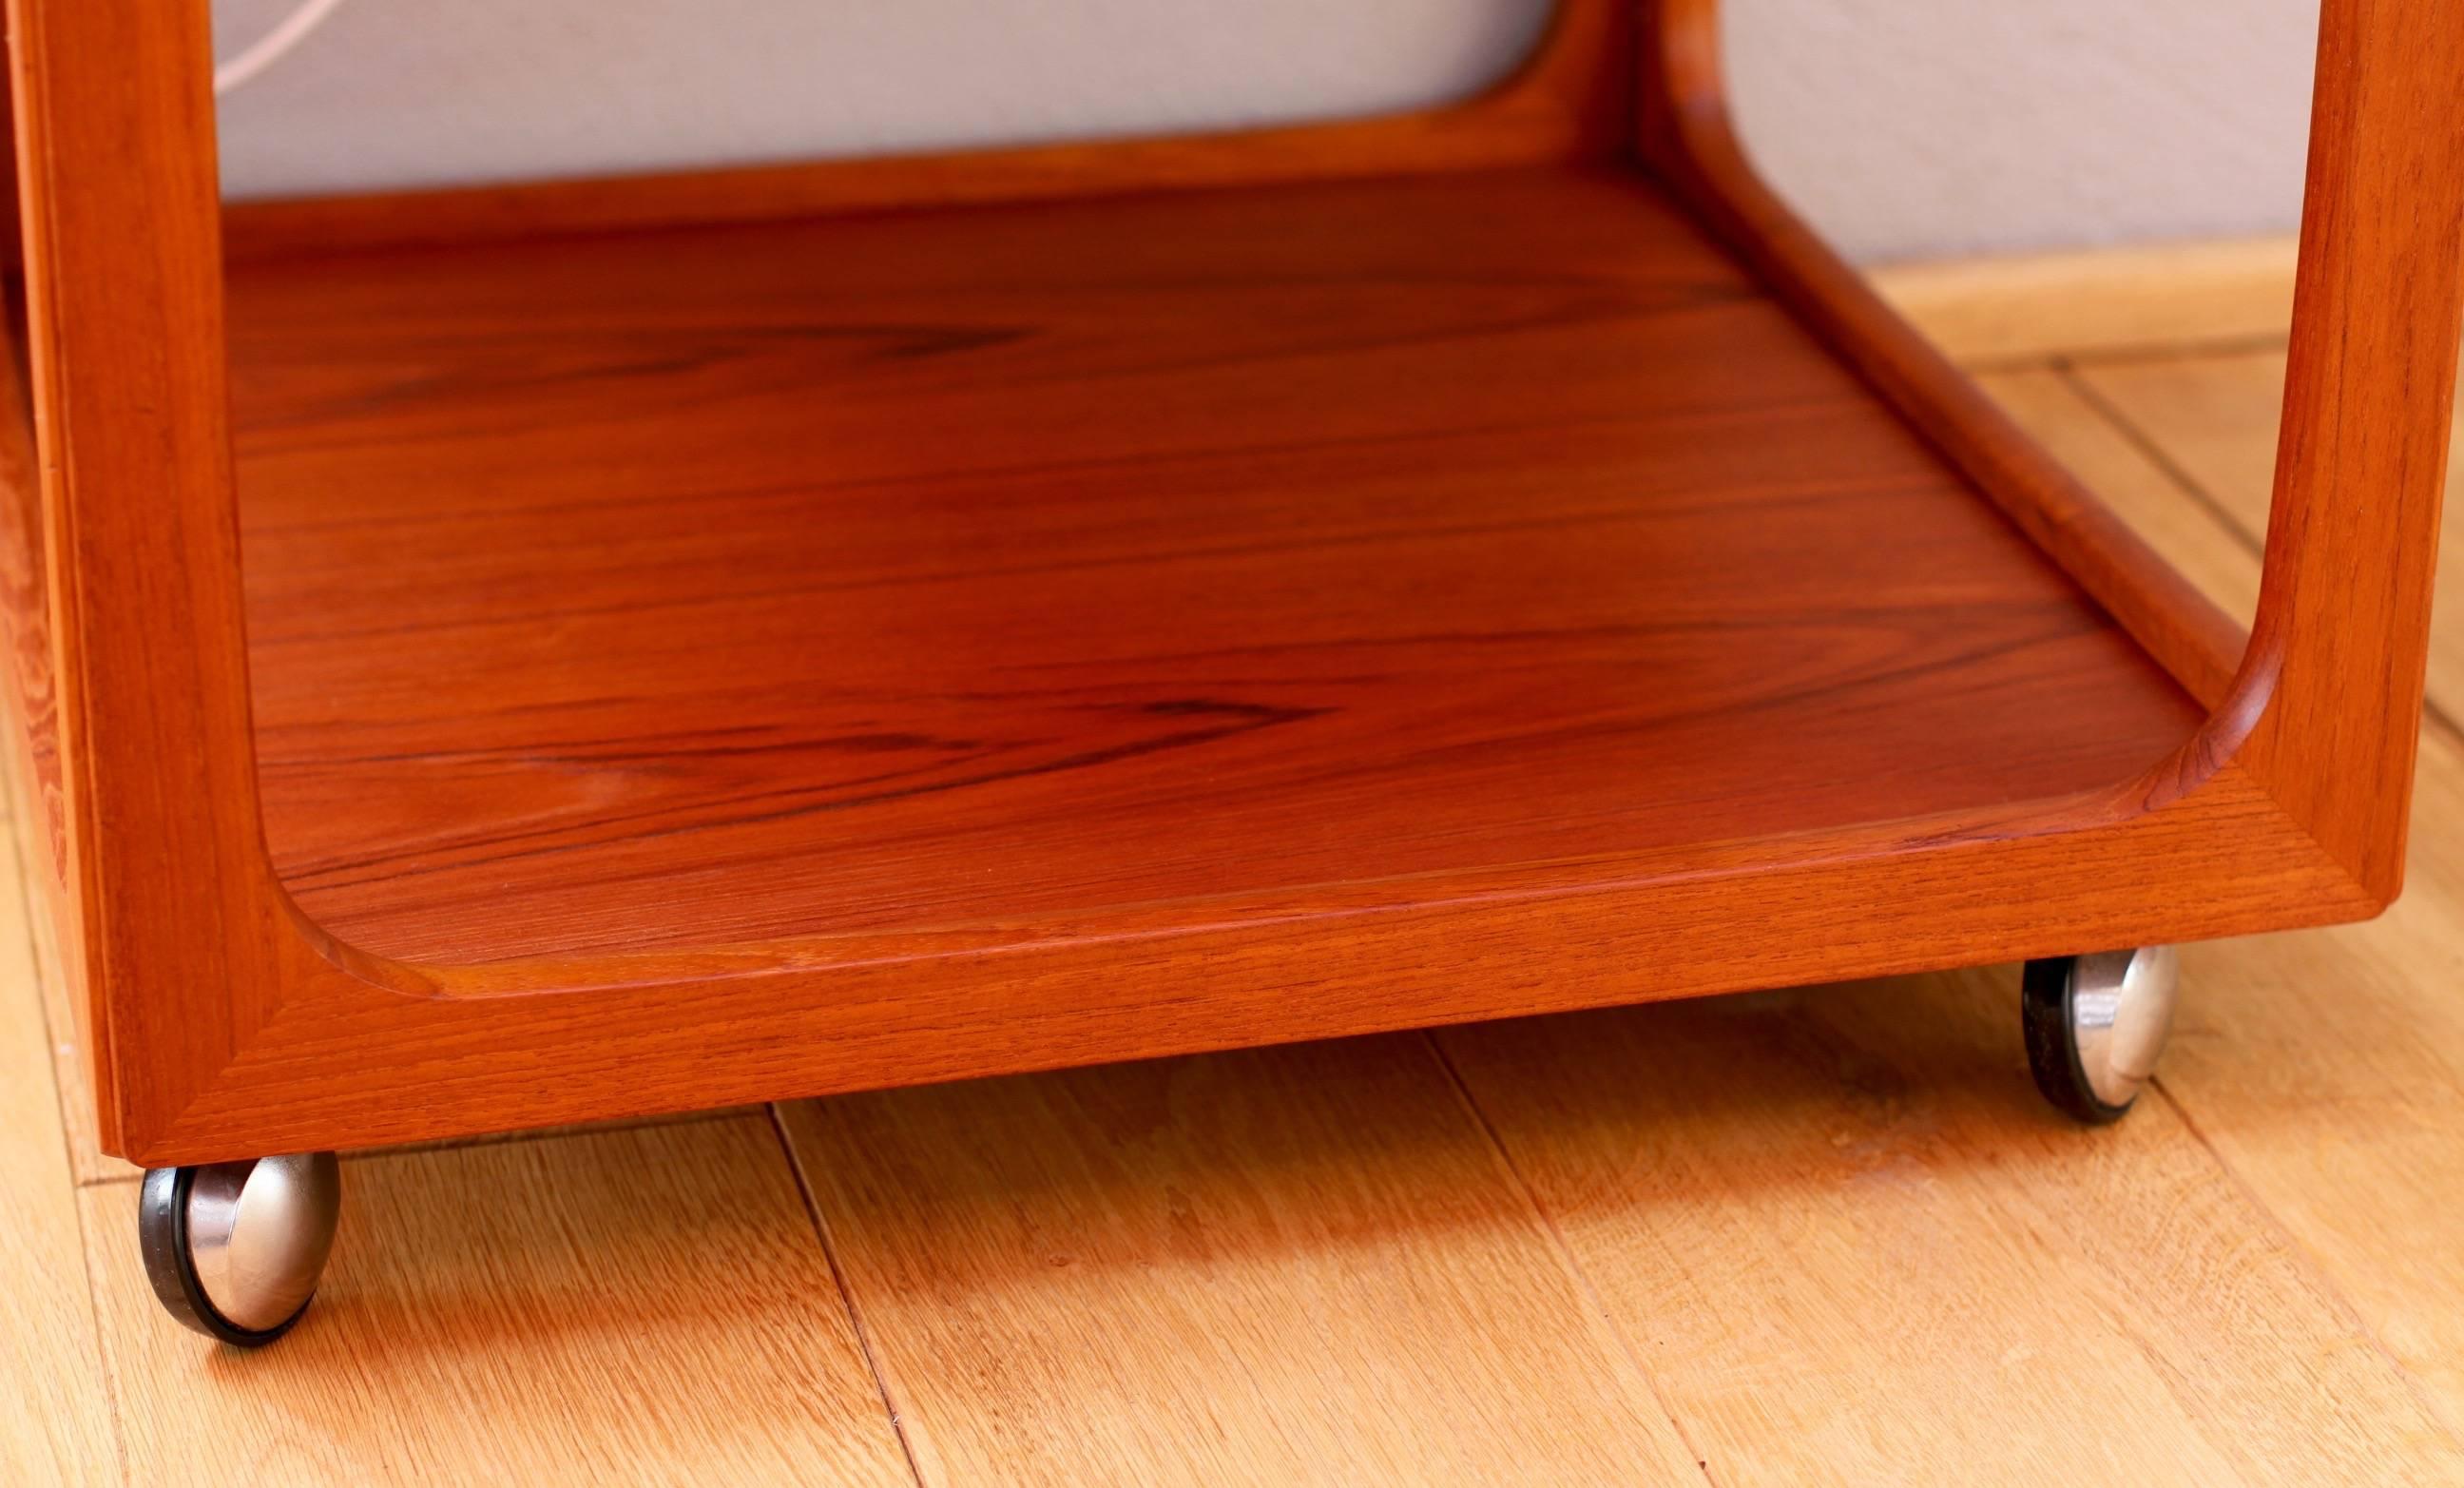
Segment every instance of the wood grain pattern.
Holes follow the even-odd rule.
[[[2051,798],[2126,778],[2189,737],[2199,717],[2175,687],[1686,224],[1628,176],[1545,170],[439,254],[282,262],[233,279],[233,376],[267,834],[287,888],[321,925],[375,955],[452,964],[978,923],[1087,920],[1112,906],[1601,856]],[[1416,395],[1398,406],[1341,394],[1404,378]]]
[[[868,210],[822,225],[561,239],[285,265],[336,293],[321,307],[409,324],[455,265],[536,263],[435,299],[426,336],[319,419],[391,414],[349,437],[436,451],[422,508],[436,522],[477,522],[512,469],[493,458],[537,439],[586,480],[695,457],[695,483],[657,494],[715,520],[625,562],[674,571],[674,597],[723,570],[731,583],[656,639],[617,611],[529,622],[560,571],[538,554],[429,565],[460,588],[448,611],[500,624],[441,635],[437,666],[353,707],[398,717],[504,667],[549,690],[545,711],[484,736],[409,741],[499,833],[535,804],[569,836],[594,806],[572,788],[614,773],[640,819],[638,940],[494,960],[400,960],[303,912],[264,850],[253,705],[325,725],[273,658],[349,585],[260,598],[262,697],[252,699],[201,0],[11,0],[30,337],[71,922],[83,952],[103,1143],[147,1163],[422,1138],[2365,917],[2395,885],[2387,870],[2425,590],[2408,579],[2338,622],[2316,579],[2416,544],[2434,522],[2463,162],[2433,116],[2464,22],[2440,11],[2390,41],[2376,0],[2332,0],[2325,16],[2304,344],[2370,348],[2347,362],[2310,357],[2302,426],[2327,445],[2359,438],[2355,409],[2403,427],[2353,467],[2401,493],[2351,507],[2318,464],[2283,487],[2305,517],[2270,584],[2260,665],[2227,698],[2238,634],[1853,279],[1751,175],[1721,114],[1710,7],[1697,0],[1571,12],[1542,67],[1588,102],[1538,155],[1558,164],[1479,173],[1433,114],[1380,136],[1441,168],[1330,195],[1316,232],[1261,233],[1309,192],[1292,153],[1359,167],[1345,130],[1221,148],[1171,202],[1096,199],[1127,182],[1165,185],[1133,152],[1060,170],[1070,199],[958,217],[983,162],[815,168]],[[2100,681],[2027,693],[2036,736],[2020,747],[1978,722],[2033,664],[1919,662],[1937,677],[1843,695],[1836,680],[1873,659],[1763,644],[1794,601],[1750,563],[1829,604],[1820,630],[1870,640],[1871,595],[1822,588],[1837,554],[1897,538],[1918,513],[1861,489],[1816,503],[1865,512],[1825,563],[1788,547],[1792,523],[1749,522],[1749,469],[1705,472],[1690,557],[1609,522],[1580,537],[1460,533],[1357,544],[1370,507],[1530,503],[1565,520],[1616,512],[1618,482],[1668,457],[1670,441],[1626,452],[1630,464],[1586,464],[1637,427],[1733,409],[1741,379],[1783,385],[1817,421],[1845,393],[1847,428],[1745,421],[1699,442],[1732,457],[1871,440],[1876,470],[1929,446],[2203,703],[2225,703],[2196,733],[2092,767],[2036,751],[2093,704],[2151,703],[2154,673],[2107,629]],[[773,850],[760,826],[706,858],[678,803],[774,789],[782,746],[829,798],[918,824],[825,883],[791,859],[741,912],[697,897]],[[1111,768],[1130,788],[1024,845],[1080,877],[1058,893],[1003,853],[944,854],[940,873],[906,844],[961,837],[935,823],[956,758],[987,744],[1023,774],[968,786],[979,801]],[[843,474],[903,475],[918,443],[963,451],[967,490],[924,483],[830,509],[836,538],[728,547],[787,431]],[[755,751],[663,714],[651,728],[557,647],[794,684]],[[697,296],[745,280],[766,308],[797,284],[778,245],[885,261],[855,276],[902,318],[784,341]],[[973,483],[1067,470],[1111,506],[1105,527],[1028,546],[1056,576],[1049,595],[1019,574],[984,575],[991,513],[1061,509]],[[1651,170],[1736,252],[1656,257],[1647,181],[1618,185],[1564,161],[1589,151],[1640,47],[1638,144]],[[913,611],[810,591],[816,552],[919,579],[921,537],[974,546],[973,578]],[[580,300],[640,280],[609,265],[669,248],[675,320],[612,347],[603,331],[557,320],[568,279]],[[1146,522],[1175,556],[1214,511],[1268,529],[1280,489],[1291,568],[1209,551],[1177,588],[1159,565],[1123,561]],[[1057,647],[1094,668],[1035,699],[862,722],[913,680],[942,700]],[[1061,467],[1074,450],[1139,459],[1205,450],[1204,498],[1137,510],[1119,466]],[[1956,590],[2018,547],[1977,512],[1925,520],[1952,545],[1918,588]],[[1650,777],[1606,742],[1670,700],[1708,705],[1669,724],[1703,779]],[[383,817],[383,798],[339,795],[319,827],[467,853],[452,820]],[[1454,420],[1463,458],[1365,499],[1391,444]],[[1315,647],[1304,687],[1253,699],[1224,653],[1255,644]],[[248,437],[252,469],[277,455],[327,459],[331,503],[362,480],[316,422]],[[1974,741],[1966,777],[1876,769],[1874,741]],[[542,944],[582,920],[515,882],[507,916]],[[1701,300],[1662,323],[1718,331],[1720,353],[1631,332],[1641,306]],[[1061,326],[1004,296],[1082,293],[1110,327]],[[237,394],[314,393],[318,369],[255,363]],[[1342,732],[1347,687],[1397,699],[1384,731]],[[268,785],[332,762],[267,730]],[[353,844],[317,843],[316,892],[355,888]],[[1015,262],[990,268],[957,225],[1016,224]],[[792,646],[872,694],[743,660]],[[534,424],[419,415],[474,389]],[[1140,673],[1143,629],[1212,649]],[[2353,781],[2311,779],[2345,738],[2374,762]],[[565,524],[523,528],[539,554],[593,546]],[[421,581],[381,533],[362,569]],[[533,730],[571,705],[599,709],[579,736]],[[1216,804],[1193,815],[1185,789],[1202,758]],[[2353,663],[2371,689],[2339,692],[2323,657]],[[1289,539],[1302,509],[1356,524]],[[1547,636],[1539,666],[1485,643]],[[1951,606],[1962,630],[2020,622]],[[1483,629],[1433,631],[1446,602]],[[2253,727],[2269,743],[2254,762],[2235,747]]]
[[[19,188],[26,220],[26,323],[39,481],[34,500],[49,606],[46,632],[61,753],[60,910],[95,1050],[99,1126],[106,1149],[128,1153],[121,1119],[129,1102],[176,1113],[282,1001],[284,987],[263,971],[297,934],[266,899],[251,729],[230,456],[208,12],[203,3],[60,5],[11,0],[8,11]]]
[[[0,752],[7,800],[17,824],[11,849],[30,908],[29,937],[62,1101],[70,1168],[78,1182],[130,1174],[134,1169],[102,1152],[97,1105],[99,1043],[81,963],[83,938],[68,885],[68,829],[53,658],[48,566],[30,395],[16,352],[22,348],[24,311],[20,284],[1,283],[11,344],[0,352],[0,633],[5,633],[5,677],[0,682],[0,729],[9,736]]]
[[[8,1195],[7,1222],[0,1225],[0,1481],[18,1484],[101,1484],[117,1480],[110,1404],[99,1362],[95,1313],[81,1285],[83,1241],[67,1155],[62,1104],[53,1077],[53,1055],[34,974],[31,909],[15,851],[0,850],[0,1191]]]
[[[1489,895],[1447,895],[1379,912],[1372,890],[1315,892],[1241,909],[1193,929],[1173,927],[1185,906],[1159,906],[1100,935],[1056,937],[989,954],[964,934],[848,938],[787,970],[709,983],[707,953],[622,963],[632,982],[542,996],[511,995],[518,979],[490,989],[369,998],[338,987],[294,1004],[145,1160],[183,1161],[247,1141],[296,1148],[350,1131],[365,1142],[401,1142],[654,1110],[1041,1068],[1379,1029],[1399,1017],[1432,1023],[1824,979],[1848,966],[1878,974],[1969,959],[2008,960],[2085,944],[2230,935],[2299,919],[2330,922],[2373,912],[2245,780],[2227,769],[2209,783],[2202,815],[2137,811],[2135,791],[2073,804],[2090,828],[2046,832],[2035,815],[1933,818],[1875,831],[1797,838],[1775,864],[1767,841],[1619,863],[1634,876],[1599,889],[1594,864],[1542,868]],[[1737,918],[1738,877],[1752,876],[1755,918]],[[1651,915],[1635,915],[1627,887],[1650,885]],[[1995,883],[2027,883],[2034,900],[1998,890]]]
[[[2391,899],[2403,880],[2411,774],[2422,707],[2431,598],[2464,303],[2464,128],[2457,127],[2453,79],[2464,75],[2464,8],[2417,8],[2396,0],[2331,0],[2323,11],[2288,374],[2260,603],[2241,680],[2267,700],[2241,754],[2246,765],[2318,843],[2375,895]]]
[[[2264,701],[2248,694],[2225,706],[2246,635],[2168,568],[2057,463],[2050,460],[1935,347],[1894,314],[1860,275],[1834,255],[1756,173],[1732,125],[1726,103],[1715,0],[1647,0],[1637,142],[1642,159],[1851,367],[1961,471],[2200,700],[2231,720]],[[2201,742],[2195,772],[2231,754],[2240,724],[2227,727],[2229,738]],[[2331,10],[2327,25],[2347,23]]]
[[[2152,456],[2146,444],[2129,425],[2118,422],[2081,388],[2080,377],[2072,366],[2044,366],[1979,372],[1978,387],[2019,421],[2045,450],[2099,493],[2099,498],[2190,582],[2198,585],[2223,611],[2244,624],[2256,613],[2259,574],[2251,553],[2221,540],[2217,518],[2200,491]]]
[[[1881,265],[1869,271],[1876,292],[1944,354],[1971,370],[2059,357],[2099,357],[2150,350],[2282,341],[2291,317],[2298,241],[2279,237],[2130,245],[2086,253],[2018,254],[1983,258]],[[2272,463],[2273,447],[2259,453]]]
[[[1686,1340],[1718,1334],[1672,1373],[1700,1388],[1711,1481],[1871,1477],[1908,1484],[2102,1480],[2450,1480],[2464,1421],[2464,1280],[2448,1218],[2464,1188],[2464,1057],[2452,988],[2464,916],[2453,825],[2464,819],[2464,756],[2434,732],[2422,756],[2410,889],[2393,912],[2367,927],[2192,947],[2183,1021],[2147,1108],[2118,1132],[2058,1134],[2027,1092],[2003,974],[1941,978],[1577,1018],[1551,1047],[1609,1083],[1604,1092],[1540,1089],[1525,1116],[1599,1183],[1576,1195],[1602,1226],[1689,1237],[1664,1270],[1647,1253],[1612,1255],[1617,1274],[1649,1289],[1652,1329],[1632,1336],[1647,1378]],[[1382,1463],[1490,1462],[1501,1400],[1535,1417],[1606,1388],[1579,1338],[1607,1330],[1587,1294],[1560,1311],[1567,1263],[1495,1203],[1492,1173],[1396,1039],[852,1100],[794,1117],[805,1159],[825,1141],[863,1141],[829,1211],[836,1244],[894,1255],[912,1293],[867,1322],[917,1314],[903,1346],[967,1353],[972,1368],[930,1376],[901,1397],[905,1425],[940,1465],[992,1463],[969,1479],[1030,1480],[1040,1472],[1196,1458],[1234,1481],[1292,1461],[1294,1433],[1326,1418],[1285,1381],[1363,1381],[1375,1404],[1324,1431]],[[778,1434],[796,1446],[799,1480],[825,1477],[808,1420],[772,1408],[780,1386],[744,1369],[831,1369],[846,1342],[825,1327],[748,1342],[718,1315],[731,1292],[695,1253],[717,1225],[723,1264],[815,1244],[767,1160],[740,1163],[725,1144],[543,1157],[437,1165],[396,1184],[391,1158],[351,1162],[350,1292],[330,1294],[292,1346],[319,1349],[313,1366],[203,1358],[130,1296],[109,1291],[113,1353],[134,1383],[126,1431],[161,1481],[238,1469],[237,1454],[159,1469],[154,1455],[187,1421],[253,1445],[259,1422],[280,1421],[269,1474],[321,1482],[397,1463],[426,1481],[710,1480]],[[2230,610],[2255,604],[2255,552],[2050,366],[1980,382],[2161,554]],[[480,1401],[455,1374],[491,1368],[488,1349],[552,1355],[551,1385],[615,1352],[624,1372],[590,1369],[574,1424],[517,1388]],[[2123,1279],[2085,1290],[2079,1327],[2045,1299],[2095,1244],[2107,1205],[2135,1226],[2178,1198],[2152,1254],[2099,1253]],[[420,1299],[490,1309],[488,1330],[406,1365],[375,1321]],[[78,1379],[45,1357],[51,1414],[0,1411],[0,1434],[109,1414],[101,1369]],[[0,1246],[0,1283],[23,1303],[83,1299],[75,1266]],[[607,1257],[649,1254],[681,1277],[671,1307],[638,1295],[602,1310]],[[635,1443],[619,1402],[676,1381],[659,1438],[613,1475],[608,1453]],[[1391,1299],[1433,1291],[1475,1308],[1477,1322],[1438,1337],[1404,1324]],[[2167,1266],[2211,1283],[2155,1299],[2138,1349],[2117,1349],[2114,1325]],[[1171,1368],[1189,1356],[1210,1367],[1204,1398],[1170,1420],[1119,1413],[1123,1399],[1182,1405]],[[33,1042],[15,1083],[4,1000],[23,978],[0,966],[0,1103],[43,1079]],[[128,1242],[121,1187],[86,1236],[108,1286]],[[1547,1024],[1502,1024],[1445,1034],[1513,1059]],[[1762,1245],[1778,1226],[1806,1240],[1767,1271],[1703,1264]],[[1199,1320],[1205,1345],[1147,1352],[1155,1313]],[[2276,1459],[2254,1462],[2217,1403],[2246,1405]],[[625,1192],[646,1175],[660,1194],[686,1181],[706,1203],[642,1207]],[[1726,1328],[1677,1309],[1673,1299],[1712,1291],[1732,1306]],[[2206,1328],[2188,1376],[2167,1375],[2185,1315]],[[1331,1275],[1351,1283],[1297,1323],[1288,1301]],[[0,1136],[57,1146],[31,1105]],[[1598,1421],[1568,1418],[1581,1442],[1541,1449],[1581,1462]],[[434,1388],[452,1410],[432,1431],[413,1405]],[[1090,1316],[1131,1320],[1067,1352]],[[517,1174],[550,1198],[516,1203],[497,1190]],[[2071,302],[2045,311],[2047,326],[2101,318]],[[1650,1474],[1649,1457],[1591,1476],[1622,1483]],[[1701,1089],[1707,1063],[1761,1077]],[[801,1293],[811,1256],[761,1291]],[[371,1182],[400,1217],[369,1230]],[[960,1319],[925,1311],[936,1286],[959,1299]],[[1694,1153],[1728,1158],[1651,1188]],[[1025,1337],[1023,1361],[977,1344]],[[2409,1377],[2413,1398],[2389,1397],[2387,1366]],[[493,1263],[458,1250],[567,1260]],[[1911,1331],[1841,1326],[1883,1315]],[[2272,433],[2247,434],[2262,472]]]
[[[1463,1064],[1508,1071],[1504,1107],[1581,1166],[1569,1186],[1595,1221],[1602,1266],[1634,1287],[1645,1366],[1700,1386],[1702,1411],[1679,1417],[1712,1458],[1713,1477],[2076,1482],[2081,1477],[2299,1483],[2322,1471],[2440,1481],[2456,1473],[2448,1299],[2463,1288],[2436,1211],[2464,1187],[2447,1107],[2457,1078],[2399,1019],[2444,1026],[2447,951],[2413,936],[2439,884],[2423,871],[2394,916],[2366,929],[2199,947],[2185,1025],[2162,1083],[2200,1114],[2196,1132],[2160,1096],[2111,1142],[2054,1127],[2024,1088],[2007,974],[1973,975],[1445,1033]],[[2192,498],[2052,369],[1984,377],[1981,384],[2171,562],[2232,611],[2255,608],[2257,566]],[[2207,1151],[2211,1142],[2276,1154],[2306,1227],[2290,1247]],[[1091,1195],[1145,1183],[1110,1166],[1106,1125],[1038,1139]],[[2433,740],[2422,766],[2425,821],[2464,818],[2464,762]],[[919,1130],[908,1172],[966,1159],[999,1116]],[[1043,1279],[1023,1268],[973,1273],[978,1312],[1004,1325]],[[840,1243],[861,1246],[868,1220],[929,1253],[909,1215],[869,1202],[841,1214]],[[2075,1286],[2076,1306],[2049,1306],[2055,1277],[2101,1263],[2120,1274]],[[2363,1025],[2321,1029],[2319,1007],[2360,993],[2370,1005]],[[1586,1073],[1574,1081],[1516,1065],[1536,1045]],[[2184,1059],[2211,1048],[2217,1088],[2184,1091]],[[1202,1121],[1212,1101],[1153,1103],[1167,1130]],[[1770,1266],[1705,1262],[1793,1239]],[[966,1429],[996,1414],[971,1395],[944,1407]],[[2113,1213],[2162,1235],[2134,1250]],[[1132,1252],[1158,1262],[1173,1247],[1161,1231]],[[2273,1456],[2258,1456],[2243,1410],[2261,1420]],[[2333,1286],[2306,1269],[2325,1240]],[[1042,1402],[1066,1423],[1079,1397]],[[2282,1021],[2261,1044],[2246,1031]]]
[[[2452,726],[2464,698],[2433,670],[2429,699],[2446,716],[2425,731],[2408,896],[2387,917],[2365,929],[2191,946],[2184,956],[2190,995],[2160,1080],[2210,1144],[2346,1299],[2375,1347],[2405,1367],[2451,1437],[2464,1439],[2464,1292],[2447,1217],[2464,1185],[2464,1039],[2449,969],[2464,959],[2464,752]],[[2241,358],[2181,357],[2148,365],[2149,376],[2105,376],[2140,367],[2086,363],[2077,374],[2099,388],[2093,400],[2059,372],[1986,379],[2038,438],[2079,470],[2176,564],[2230,606],[2252,604],[2257,590],[2259,528],[2234,526],[2233,516],[2263,521],[2268,465],[2276,443],[2275,392]],[[2442,607],[2433,625],[2432,658],[2464,643],[2464,610]]]
[[[2111,1132],[2081,1132],[2035,1100],[2016,1034],[2017,976],[2002,967],[1778,996],[1492,1025],[1441,1040],[1620,1331],[1634,1342],[1718,1481],[2154,1481],[2294,1485],[2381,1477],[2441,1482],[2464,1474],[2464,1455],[2409,1384],[2159,1098]],[[1915,1464],[1961,1463],[1945,1475]]]
[[[2464,67],[2464,11],[2416,11],[2396,0],[2331,0],[2322,7],[2283,442],[2279,449],[2262,605],[2228,696],[2216,677],[2233,629],[1905,327],[1754,176],[1725,115],[1712,0],[1659,0],[1646,11],[1646,76],[1638,121],[1641,151],[1784,295],[2166,665],[2217,709],[2198,750],[2238,760],[2366,893],[2386,902],[2401,888],[2404,833],[2428,633],[2430,564],[2436,545],[2464,286],[2464,131],[2453,126],[2452,80]]]
[[[927,1483],[1341,1483],[1701,1481],[1695,1459],[1617,1340],[1597,1324],[1575,1278],[1421,1039],[1397,1036],[839,1099],[785,1108],[788,1127]]]
[[[2452,1221],[2464,1178],[2464,1026],[2453,993],[2453,967],[2464,963],[2464,855],[2456,843],[2464,811],[2464,752],[2450,730],[2436,729],[2424,739],[2418,797],[2422,824],[2412,846],[2407,898],[2366,934],[2325,932],[2189,947],[2183,973],[2216,991],[2199,999],[2167,1055],[2163,1079],[2225,1162],[2347,1300],[2376,1347],[2406,1368],[2451,1439],[2464,1440],[2464,1275],[2459,1275]]]
[[[2285,352],[2279,345],[2228,353],[2172,354],[2080,363],[2074,374],[2098,401],[2161,452],[2179,473],[2220,507],[2255,544],[2268,529],[2274,449],[2278,445],[2286,366]],[[2433,695],[2464,700],[2464,629],[2433,623],[2429,644],[2428,685]],[[2464,544],[2440,544],[2433,577],[2433,616],[2453,616],[2464,604]],[[2464,477],[2451,462],[2446,490],[2452,499]]]
[[[243,1484],[491,1481],[911,1483],[912,1477],[769,1120],[759,1117],[373,1159],[345,1165],[349,1211],[316,1310],[277,1349],[248,1355],[200,1349],[191,1336],[164,1325],[131,1243],[90,1247],[133,1481]],[[90,1233],[118,1243],[131,1227],[135,1188],[119,1183],[81,1190]]]
[[[25,897],[33,994],[38,999],[52,1062],[51,1078],[58,1091],[67,1162],[72,1178],[78,1183],[140,1176],[143,1170],[103,1151],[99,1133],[95,1067],[98,1052],[83,1025],[84,1011],[77,991],[83,984],[71,974],[63,959],[60,929],[54,917],[63,902],[55,884],[41,880],[55,865],[43,855],[57,840],[42,826],[29,824],[28,809],[38,809],[43,798],[28,788],[30,766],[18,749],[0,751],[12,805],[9,863]],[[11,731],[22,742],[33,732],[17,725],[18,713],[6,715]]]

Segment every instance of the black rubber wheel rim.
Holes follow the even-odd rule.
[[[149,1282],[165,1308],[184,1325],[225,1344],[243,1348],[259,1348],[279,1339],[296,1325],[311,1302],[305,1301],[283,1321],[262,1331],[241,1327],[220,1314],[209,1300],[194,1269],[188,1233],[188,1203],[197,1169],[192,1167],[148,1169],[141,1188],[139,1223],[141,1251]]]
[[[2096,1094],[2080,1060],[2073,1011],[2077,957],[2059,957],[2028,962],[2022,979],[2022,1012],[2023,1033],[2034,1079],[2042,1096],[2060,1112],[2084,1124],[2107,1125],[2126,1115],[2133,1103],[2108,1104]]]

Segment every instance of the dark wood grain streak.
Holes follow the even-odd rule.
[[[2197,725],[2191,704],[1703,238],[1628,173],[1562,168],[432,254],[275,264],[234,279],[232,349],[264,788],[274,857],[306,913],[365,950],[414,961],[476,962],[949,923],[1092,917],[1111,906],[1586,857],[2057,796],[2120,779],[2162,758]],[[1358,394],[1407,378],[1408,402]]]

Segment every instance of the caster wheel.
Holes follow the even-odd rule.
[[[2174,947],[2161,946],[2028,962],[2022,983],[2023,1029],[2035,1083],[2051,1103],[2078,1121],[2093,1124],[2110,1123],[2126,1114],[2153,1069],[2168,1035],[2179,986],[2178,958]]]
[[[335,1154],[322,1152],[187,1167],[149,1169],[140,1197],[140,1242],[146,1272],[158,1298],[178,1321],[218,1341],[243,1347],[259,1347],[284,1335],[305,1312],[328,1258],[338,1223],[341,1186]]]

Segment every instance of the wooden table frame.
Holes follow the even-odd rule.
[[[2399,892],[2456,350],[2464,206],[2464,11],[2417,0],[2325,0],[2286,411],[2259,615],[2250,645],[1884,308],[1752,175],[1725,118],[1710,0],[1569,0],[1542,52],[1507,83],[1469,102],[1403,117],[1235,136],[232,208],[218,200],[206,0],[8,0],[25,290],[23,390],[0,446],[13,500],[7,607],[23,740],[21,822],[40,865],[108,1150],[152,1166],[360,1145],[1108,1059],[2284,928],[2371,916]],[[1761,841],[1579,878],[1529,867],[1417,902],[1331,894],[1300,913],[1139,927],[995,948],[879,947],[857,960],[797,946],[738,946],[462,966],[393,963],[341,943],[300,913],[269,863],[259,808],[224,356],[224,257],[281,254],[304,243],[384,244],[823,213],[834,211],[1469,168],[1576,157],[1632,158],[1661,180],[2210,710],[2205,724],[2144,775],[2063,800]]]

